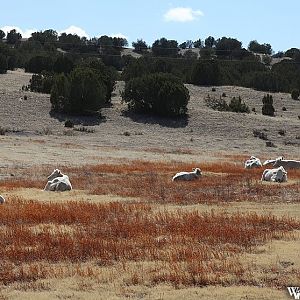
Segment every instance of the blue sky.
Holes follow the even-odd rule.
[[[235,38],[243,42],[243,46],[247,47],[251,40],[256,40],[260,43],[270,43],[274,51],[286,50],[292,47],[300,48],[299,22],[300,0],[291,0],[287,2],[266,0],[198,0],[176,1],[152,0],[148,1],[138,0],[112,0],[108,1],[92,0],[81,1],[71,0],[15,0],[2,2],[1,9],[0,28],[6,32],[11,26],[16,28],[27,37],[33,31],[49,29],[54,29],[59,32],[70,32],[91,37],[104,35],[117,36],[124,36],[128,39],[130,46],[132,41],[142,38],[150,45],[157,39],[163,37],[170,39],[175,39],[180,43],[188,39],[195,40],[199,38],[203,40],[210,35],[216,38],[225,36]]]

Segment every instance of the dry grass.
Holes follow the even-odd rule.
[[[245,170],[242,164],[224,163],[171,163],[136,161],[123,162],[119,164],[103,164],[80,167],[66,167],[61,170],[68,174],[76,190],[66,194],[50,194],[57,196],[54,203],[48,200],[54,198],[43,194],[43,199],[30,200],[30,188],[44,188],[49,167],[19,170],[18,176],[0,181],[1,190],[6,191],[9,196],[6,203],[0,206],[0,246],[2,250],[0,265],[0,286],[15,286],[27,291],[41,291],[49,289],[49,280],[78,278],[78,288],[88,291],[95,289],[95,285],[113,285],[123,289],[128,286],[154,288],[167,284],[179,289],[215,285],[232,287],[245,285],[283,288],[289,283],[300,279],[298,263],[287,268],[273,262],[276,257],[266,263],[254,258],[269,251],[265,248],[273,241],[297,242],[296,230],[300,230],[300,220],[284,216],[279,218],[271,214],[241,213],[209,209],[202,211],[191,208],[192,204],[221,205],[225,203],[262,202],[267,205],[277,202],[288,202],[299,203],[299,171],[288,171],[289,182],[284,184],[263,183],[259,180],[263,169]],[[193,182],[172,182],[171,178],[177,171],[188,170],[198,166],[203,170],[203,177]],[[94,202],[87,199],[113,195],[128,197],[126,202],[106,201]],[[13,196],[20,187],[29,192],[24,194],[25,198]],[[127,291],[118,291],[123,296],[129,295]],[[291,261],[297,261],[297,256],[293,253]]]
[[[124,197],[138,197],[147,201],[165,203],[184,204],[207,203],[220,203],[236,201],[264,201],[268,202],[281,201],[291,201],[295,202],[299,201],[298,195],[300,190],[300,186],[297,180],[300,176],[300,172],[293,170],[289,171],[289,177],[290,183],[286,185],[262,183],[260,180],[263,169],[245,170],[242,166],[228,163],[212,163],[200,164],[202,170],[204,175],[200,180],[192,182],[172,182],[171,177],[177,172],[183,170],[190,170],[199,164],[193,163],[186,164],[182,163],[152,163],[140,161],[136,161],[129,164],[111,165],[103,164],[89,167],[79,168],[69,168],[67,171],[74,175],[73,180],[76,186],[83,189],[87,189],[93,194],[109,194],[118,195]]]
[[[117,164],[103,164],[72,168],[67,166],[62,170],[67,173],[71,179],[73,187],[77,189],[83,189],[92,194],[99,195],[115,195],[123,197],[136,197],[152,203],[194,204],[201,203],[216,204],[221,203],[241,201],[278,202],[299,202],[299,198],[300,186],[299,182],[300,170],[288,170],[289,183],[283,184],[260,182],[262,169],[245,170],[241,164],[223,163],[171,163],[134,161],[132,162]],[[36,170],[25,170],[21,178],[10,178],[0,182],[0,186],[7,190],[18,188],[43,188],[46,182],[37,177]],[[200,166],[203,172],[202,178],[196,181],[190,182],[172,182],[171,179],[176,172],[184,170],[191,170],[195,166]],[[40,173],[45,175],[45,179],[48,170],[40,168]],[[35,179],[27,180],[24,176],[29,176]]]
[[[277,218],[271,215],[244,214],[208,213],[200,213],[196,211],[186,212],[179,210],[173,212],[152,210],[151,206],[140,203],[123,204],[119,203],[97,204],[82,202],[44,203],[13,198],[0,209],[0,222],[2,229],[0,233],[1,260],[0,277],[1,284],[8,284],[17,281],[34,281],[42,278],[71,276],[75,274],[84,277],[95,277],[100,276],[99,266],[103,267],[121,263],[125,266],[123,272],[129,271],[128,263],[151,262],[151,267],[145,269],[146,273],[142,275],[130,270],[130,284],[139,284],[149,280],[151,284],[167,282],[177,285],[239,284],[253,280],[249,275],[249,267],[242,264],[238,257],[244,252],[251,252],[256,246],[275,238],[292,237],[292,231],[300,228],[300,222],[290,218]],[[79,265],[89,261],[94,261],[95,265],[83,267]],[[70,265],[63,267],[57,263]]]

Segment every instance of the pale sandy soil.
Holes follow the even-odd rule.
[[[261,115],[262,99],[264,93],[240,87],[216,87],[216,92],[212,92],[211,88],[187,85],[191,98],[188,109],[189,119],[177,122],[142,116],[132,118],[123,113],[126,108],[120,101],[119,91],[124,87],[123,81],[117,84],[111,107],[103,109],[104,120],[98,124],[96,120],[73,118],[73,121],[95,131],[91,133],[78,132],[64,127],[64,122],[67,117],[58,119],[49,115],[50,109],[49,95],[21,91],[22,85],[27,85],[31,75],[16,71],[0,76],[0,127],[8,130],[7,134],[0,137],[0,179],[15,176],[26,168],[47,167],[51,170],[56,167],[103,163],[115,163],[140,159],[151,161],[178,161],[193,162],[201,166],[201,161],[230,159],[227,155],[256,155],[262,159],[273,158],[281,155],[300,160],[300,139],[295,138],[300,135],[300,101],[293,101],[289,94],[273,93],[277,117],[272,118]],[[78,277],[56,278],[26,283],[18,283],[0,287],[0,299],[184,299],[291,299],[286,290],[277,290],[259,285],[260,280],[264,277],[266,268],[281,268],[300,270],[300,259],[299,252],[300,242],[299,233],[295,232],[295,239],[288,240],[275,240],[261,247],[253,254],[245,253],[245,263],[252,261],[258,267],[254,270],[258,286],[235,286],[229,287],[215,286],[189,288],[183,287],[176,289],[170,285],[145,286],[120,283],[117,265],[113,277],[108,276],[97,280]],[[179,209],[207,211],[246,212],[271,213],[275,215],[299,218],[300,203],[274,203],[233,202],[221,205],[213,205],[201,204],[185,206]],[[123,198],[111,195],[91,195],[84,191],[74,190],[68,194],[44,193],[41,189],[18,189],[2,193],[7,198],[14,196],[41,201],[61,201],[74,200],[98,202],[117,201],[135,201],[139,199]],[[250,108],[255,108],[257,114],[252,113],[248,115],[214,111],[204,106],[204,99],[207,95],[219,97],[224,91],[228,98],[240,95]],[[265,146],[265,142],[253,136],[253,129],[265,130],[269,138],[278,147],[270,148]],[[166,205],[163,209],[174,210],[180,206]],[[286,130],[286,135],[281,137],[278,133],[282,129]],[[296,285],[300,286],[300,282],[288,282]],[[288,111],[281,111],[284,105]],[[28,99],[24,100],[23,95],[27,95]],[[236,163],[242,164],[243,160]]]

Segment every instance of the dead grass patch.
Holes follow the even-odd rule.
[[[293,230],[300,229],[300,222],[291,218],[277,218],[271,215],[243,214],[239,213],[230,215],[223,213],[174,210],[173,212],[152,210],[151,206],[141,203],[122,204],[117,202],[104,204],[81,202],[48,203],[11,198],[10,202],[0,208],[0,246],[2,250],[2,256],[0,272],[0,283],[7,284],[18,281],[29,282],[44,278],[78,275],[84,277],[98,277],[100,272],[97,267],[119,263],[124,264],[124,272],[131,275],[127,279],[132,284],[140,284],[146,281],[155,284],[166,282],[177,286],[181,285],[238,284],[251,281],[249,277],[249,267],[242,264],[239,258],[242,253],[253,251],[257,246],[275,238],[293,237]],[[127,263],[152,262],[144,275],[138,272],[127,273]],[[97,262],[95,266],[73,269],[74,265],[78,265],[89,261]],[[55,266],[57,263],[70,265],[70,267]]]

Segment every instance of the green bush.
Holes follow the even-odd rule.
[[[48,93],[48,95],[51,91],[53,83],[53,77],[52,73],[44,72],[40,73],[42,74],[33,74],[31,79],[30,80],[29,89],[34,92],[44,93]]]
[[[7,61],[7,57],[4,55],[0,53],[0,74],[5,74],[7,72],[8,66]]]
[[[241,113],[250,113],[250,110],[248,106],[243,102],[242,101],[240,95],[238,98],[234,97],[231,100],[228,106],[229,110],[229,111]]]
[[[141,77],[131,79],[130,81],[126,82],[125,89],[122,95],[123,100],[127,103],[130,110],[141,113],[146,113],[163,116],[172,117],[178,116],[186,114],[188,101],[189,101],[189,94],[187,89],[179,79],[171,74],[157,73],[152,73],[154,74],[145,75]]]
[[[272,95],[267,94],[267,95],[264,96],[262,102],[263,102],[262,113],[263,115],[274,116],[275,108],[274,110],[273,104],[273,100]]]
[[[93,70],[88,68],[77,68],[71,72],[70,77],[70,91],[69,104],[68,111],[76,113],[84,112],[88,113],[89,112],[97,111],[104,105],[105,101],[106,92],[106,88],[104,84]]]
[[[89,58],[85,60],[84,60],[80,66],[89,68],[93,70],[97,75],[101,81],[105,84],[106,88],[106,93],[105,100],[108,104],[111,100],[112,93],[114,89],[118,75],[117,71],[112,67],[109,67],[105,65],[102,61],[96,58]]]
[[[64,112],[68,111],[69,106],[70,86],[69,78],[65,75],[62,73],[55,76],[54,79],[53,85],[51,91],[50,101],[52,106],[52,110],[55,111],[59,112],[63,111]]]
[[[106,94],[106,86],[96,73],[90,68],[78,67],[73,70],[69,76],[61,74],[55,76],[53,86],[51,90],[51,95],[50,99],[53,111],[60,111],[68,113],[81,114],[88,114],[98,112],[100,108],[104,106]]]
[[[73,70],[74,66],[73,61],[67,57],[62,55],[61,55],[59,56],[58,56],[53,65],[53,69],[55,73],[63,73],[67,74],[71,72]]]
[[[25,67],[25,71],[27,72],[36,73],[40,73],[43,71],[52,71],[53,69],[53,58],[50,56],[44,56],[38,55],[33,57],[26,63]]]
[[[74,127],[74,123],[70,120],[66,120],[64,126],[68,128],[73,128]]]
[[[205,98],[205,102],[207,106],[215,110],[222,111],[227,111],[241,113],[250,113],[250,110],[248,106],[243,102],[240,96],[238,98],[234,97],[231,100],[229,104],[221,97],[219,99],[214,97],[210,97],[210,95],[209,95]]]
[[[209,93],[205,99],[205,102],[207,106],[215,110],[222,111],[228,111],[229,109],[228,105],[226,101],[220,97],[219,99],[215,97],[210,97]]]
[[[298,100],[300,93],[298,89],[293,89],[291,93],[291,96],[293,100]]]
[[[219,83],[220,75],[220,71],[218,63],[214,61],[205,61],[199,60],[195,65],[193,69],[192,70],[191,77],[191,81],[193,84],[200,85],[208,86],[209,85],[216,85]]]

